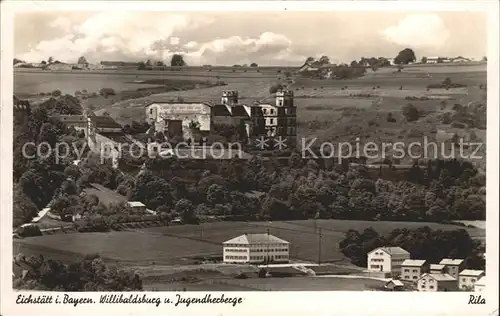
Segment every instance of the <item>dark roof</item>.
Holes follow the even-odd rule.
[[[249,118],[249,116],[243,105],[236,105],[231,107],[232,109],[232,116],[238,117],[242,117]]]
[[[231,114],[227,108],[227,106],[223,104],[216,104],[212,106],[212,115],[215,116],[232,116]]]
[[[94,123],[97,128],[120,128],[123,127],[112,118],[108,116],[89,116],[90,120]]]
[[[84,115],[57,115],[59,116],[55,116],[64,123],[66,124],[77,123],[86,123],[87,120],[86,119]]]

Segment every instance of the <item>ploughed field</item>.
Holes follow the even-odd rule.
[[[39,254],[61,260],[74,260],[86,254],[98,253],[107,261],[128,265],[150,265],[154,263],[160,265],[178,264],[182,265],[192,264],[197,257],[222,255],[222,242],[245,233],[264,233],[269,229],[270,234],[277,236],[290,242],[290,257],[295,260],[316,262],[318,258],[319,238],[319,228],[321,228],[321,262],[340,262],[346,260],[338,248],[338,244],[344,237],[344,233],[351,228],[360,231],[371,226],[381,234],[386,234],[396,228],[404,228],[413,229],[423,226],[428,226],[432,229],[452,230],[462,228],[461,226],[432,223],[368,221],[322,220],[305,220],[303,221],[266,222],[228,222],[206,223],[199,225],[184,225],[148,228],[140,230],[103,233],[75,233],[48,235],[14,240],[13,253],[21,252],[26,255]],[[485,231],[478,228],[465,228],[473,238],[484,238]]]

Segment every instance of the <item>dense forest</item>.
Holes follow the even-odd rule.
[[[22,290],[67,291],[135,291],[142,290],[142,282],[139,276],[132,272],[119,270],[113,265],[106,265],[102,259],[97,255],[87,255],[83,259],[67,264],[57,260],[45,259],[42,255],[26,257],[22,254],[18,254],[15,258],[14,263],[14,270],[18,269],[22,271],[14,278],[13,283],[14,288]]]

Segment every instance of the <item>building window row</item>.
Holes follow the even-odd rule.
[[[267,249],[252,249],[251,252],[287,252],[288,250],[288,248],[271,248]]]
[[[375,269],[377,269],[381,266],[377,265],[370,265],[370,268]]]
[[[384,259],[378,259],[372,258],[371,261],[374,262],[384,262]]]
[[[225,256],[225,259],[228,260],[245,260],[249,258],[246,256]]]
[[[226,248],[225,251],[228,252],[248,252],[248,249],[240,249]]]
[[[287,244],[253,244],[248,247],[253,248],[261,248],[270,247],[274,248],[279,247],[287,247]]]

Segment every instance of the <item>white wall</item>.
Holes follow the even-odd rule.
[[[391,257],[389,254],[382,250],[377,249],[368,254],[367,263],[367,267],[368,271],[379,272],[391,272]]]

